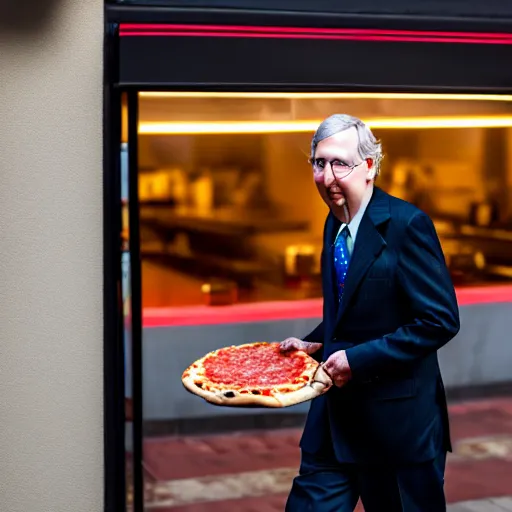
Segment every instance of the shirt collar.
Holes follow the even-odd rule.
[[[354,216],[348,224],[348,228],[352,239],[355,241],[356,236],[362,219],[372,196],[373,187],[368,187],[364,196],[360,207]],[[339,232],[341,232],[347,224],[342,222]]]

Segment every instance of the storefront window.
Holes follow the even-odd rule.
[[[375,94],[259,94],[157,93],[145,92],[139,94],[139,187],[143,285],[143,305],[150,308],[292,300],[320,297],[320,259],[323,224],[327,211],[314,186],[308,159],[310,138],[321,120],[334,112],[348,112],[366,121],[383,143],[385,158],[377,184],[388,192],[415,203],[434,219],[456,285],[476,285],[511,279],[512,269],[505,265],[512,247],[512,97],[490,96]]]

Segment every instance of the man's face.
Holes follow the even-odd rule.
[[[356,128],[350,128],[325,139],[317,144],[314,159],[322,159],[325,164],[322,171],[314,173],[315,182],[321,196],[329,207],[342,208],[347,202],[356,204],[361,200],[372,177],[371,160],[362,160],[357,151],[359,141]],[[346,177],[335,176],[329,162],[335,162],[347,166],[358,164]]]

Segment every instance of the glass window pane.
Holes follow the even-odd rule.
[[[421,207],[434,219],[454,282],[458,288],[511,281],[512,273],[512,96],[376,94],[250,93],[148,93],[139,93],[139,130],[138,147],[143,309],[144,457],[148,510],[166,507],[189,511],[225,506],[227,510],[262,509],[264,502],[281,511],[299,460],[299,429],[310,404],[274,411],[214,407],[184,390],[179,377],[187,366],[213,349],[255,341],[275,341],[291,336],[302,337],[316,326],[322,314],[320,263],[323,227],[327,209],[316,190],[308,158],[311,138],[319,123],[332,113],[345,112],[364,119],[382,141],[385,155],[376,185]]]
[[[489,226],[506,228],[509,217],[510,171],[501,162],[508,160],[512,106],[509,96],[477,96],[341,94],[270,94],[140,93],[140,195],[145,307],[155,308],[207,304],[294,300],[319,297],[321,238],[326,209],[313,184],[308,158],[310,139],[319,122],[332,112],[349,112],[365,120],[382,140],[386,154],[378,184],[389,192],[412,201],[435,218],[455,278],[462,283],[506,279],[506,273],[491,266],[500,259],[500,251],[490,244],[485,259],[490,264],[483,273],[474,247],[475,223],[488,231]]]

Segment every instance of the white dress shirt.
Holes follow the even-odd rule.
[[[367,192],[364,197],[360,207],[354,216],[347,225],[346,223],[342,223],[337,234],[336,239],[340,234],[345,227],[348,226],[347,246],[350,256],[352,255],[355,242],[358,230],[363,216],[369,203],[372,196],[373,188],[369,188]]]

